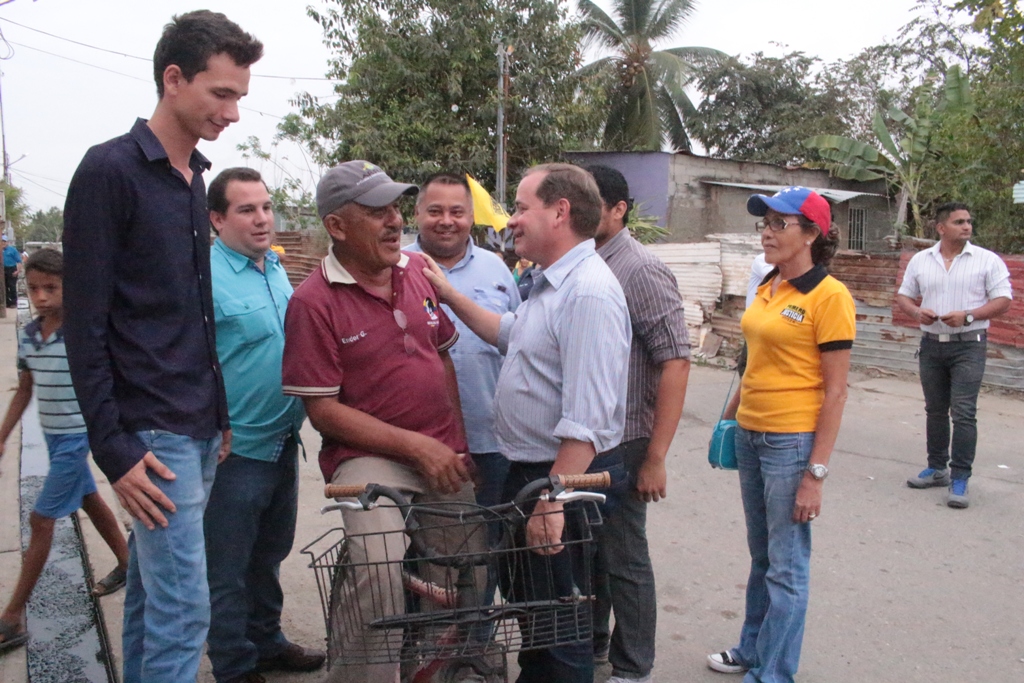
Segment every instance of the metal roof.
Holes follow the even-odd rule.
[[[864,192],[847,191],[828,188],[817,188],[811,187],[810,189],[824,197],[838,203],[845,202],[859,196],[863,196],[886,197],[886,195],[874,193]],[[707,180],[701,180],[702,183],[713,185],[739,188],[769,193],[776,193],[788,186],[785,185],[762,185],[739,183],[732,183]]]

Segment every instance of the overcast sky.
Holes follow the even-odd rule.
[[[228,128],[215,143],[200,142],[200,150],[213,161],[213,171],[245,163],[235,146],[255,135],[269,147],[279,117],[293,110],[288,101],[300,90],[329,97],[333,85],[323,79],[329,52],[322,46],[320,27],[305,15],[306,0],[88,0],[16,0],[0,7],[0,29],[9,46],[0,42],[4,123],[13,184],[21,187],[32,210],[63,205],[67,185],[81,157],[90,146],[126,132],[138,116],[149,118],[157,99],[149,62],[132,57],[150,58],[163,26],[172,14],[203,8],[223,12],[265,43],[265,57],[254,66],[249,96],[242,101],[241,121]],[[705,0],[672,44],[710,46],[734,55],[762,51],[777,55],[783,50],[772,43],[781,43],[829,61],[846,57],[893,36],[910,18],[914,0],[860,0],[856,2],[829,0]],[[306,165],[297,149],[278,149],[278,163],[301,178]],[[260,170],[275,184],[284,173],[267,163]],[[70,40],[129,55],[112,54],[74,44]],[[609,0],[597,0],[604,7],[610,7]]]

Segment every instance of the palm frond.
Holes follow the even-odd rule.
[[[671,37],[690,20],[690,15],[696,10],[696,3],[692,0],[659,0],[652,10],[646,28],[645,33],[650,42]]]
[[[578,7],[583,20],[583,26],[586,38],[588,43],[614,49],[620,48],[627,40],[626,36],[614,20],[591,0],[578,0]]]

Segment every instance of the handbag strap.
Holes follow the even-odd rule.
[[[727,392],[720,415],[719,422],[723,419],[725,410],[727,407],[732,395],[733,386],[734,386],[736,377],[739,373],[734,372],[733,375],[728,392]]]

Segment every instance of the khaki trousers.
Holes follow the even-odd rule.
[[[381,506],[369,511],[342,511],[342,518],[349,541],[347,562],[339,568],[332,591],[332,637],[329,643],[331,669],[324,683],[397,683],[400,679],[398,659],[402,649],[403,633],[401,629],[382,630],[368,627],[369,622],[384,617],[403,614],[406,610],[401,571],[408,544],[402,512],[381,497]],[[379,457],[361,457],[340,463],[332,478],[332,483],[348,485],[375,483],[399,489],[411,502],[444,507],[445,503],[475,503],[473,483],[468,483],[456,494],[441,494],[428,489],[425,481],[417,471],[403,464]],[[416,520],[424,527],[419,536],[425,545],[443,554],[459,552],[483,552],[487,547],[486,528],[480,523],[459,524],[456,520],[419,513]],[[457,572],[419,561],[419,576],[442,586],[453,586]],[[482,595],[486,581],[486,567],[475,572],[477,591]],[[431,605],[423,598],[420,611],[430,611]],[[465,505],[452,505],[453,510],[468,510]]]

